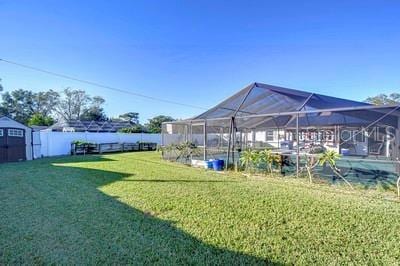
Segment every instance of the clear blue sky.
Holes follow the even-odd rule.
[[[210,107],[250,83],[256,81],[358,100],[380,93],[400,90],[400,0],[362,1],[148,1],[0,1],[0,57],[70,75],[149,95],[206,107]],[[147,100],[45,75],[5,64],[0,62],[0,77],[6,90],[21,88],[37,90],[53,89],[60,90],[68,86],[85,89],[91,94],[103,96],[107,100],[106,111],[111,116],[130,111],[140,112],[142,122],[156,114],[164,114],[179,118],[189,117],[202,111]]]

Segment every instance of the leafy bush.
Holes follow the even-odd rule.
[[[240,158],[240,163],[243,168],[244,166],[245,171],[250,173],[254,172],[255,168],[256,164],[257,166],[258,156],[258,151],[248,149],[241,153]]]
[[[193,155],[199,155],[199,151],[197,147],[194,143],[187,141],[188,142],[184,142],[176,146],[176,150],[177,149],[179,153],[177,159],[178,160],[183,158],[186,163],[190,160]]]
[[[306,156],[307,162],[305,167],[307,171],[309,178],[310,182],[312,182],[313,170],[317,165],[322,166],[326,166],[330,167],[332,171],[344,181],[349,187],[353,188],[353,187],[349,181],[342,175],[340,169],[338,168],[337,167],[336,163],[339,158],[340,160],[340,156],[337,152],[330,150],[328,150],[323,153],[317,157],[310,156]]]
[[[194,154],[196,156],[200,154],[200,150],[198,148],[194,143],[188,141],[178,144],[172,144],[158,148],[163,152],[164,155],[166,152],[168,160],[172,159],[171,158],[171,153],[176,153],[175,161],[179,161],[183,159],[184,163],[189,163],[190,159]]]
[[[132,125],[129,127],[122,128],[118,130],[118,132],[123,133],[147,133],[148,131],[145,127],[139,124],[134,124],[136,125]]]
[[[54,120],[53,118],[49,116],[45,116],[41,114],[37,113],[30,118],[29,117],[28,124],[30,126],[50,126],[54,124]]]
[[[261,165],[265,165],[265,173],[272,173],[273,171],[273,166],[276,166],[280,164],[281,158],[278,154],[273,153],[270,149],[265,149],[265,150],[258,152],[257,161],[259,168]]]
[[[94,145],[97,143],[94,143],[82,140],[75,140],[70,143],[78,146],[85,145]]]
[[[240,159],[240,163],[242,167],[244,167],[245,171],[252,173],[257,170],[261,170],[265,173],[273,173],[273,166],[278,166],[280,163],[280,157],[278,154],[274,154],[270,149],[266,149],[261,151],[253,150],[249,149],[241,153]]]

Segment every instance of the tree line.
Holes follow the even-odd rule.
[[[376,96],[372,97],[368,97],[365,101],[365,102],[376,105],[389,105],[400,104],[400,93],[391,93],[389,94],[379,94]]]
[[[143,132],[156,133],[161,133],[161,125],[163,122],[174,121],[175,119],[169,116],[159,115],[150,119],[145,124],[141,124],[139,120],[139,113],[135,112],[130,112],[122,114],[115,118],[107,117],[104,110],[105,99],[100,96],[91,96],[83,90],[79,89],[67,88],[59,92],[51,90],[35,92],[23,89],[18,89],[11,91],[4,91],[0,78],[0,92],[1,96],[0,109],[0,116],[4,115],[24,124],[42,126],[50,126],[59,120],[120,121],[130,121],[130,126],[121,130],[122,132],[131,133],[139,133]],[[400,93],[392,93],[390,94],[381,94],[368,98],[364,101],[375,105],[394,104],[400,104]]]
[[[147,124],[142,125],[139,120],[139,113],[135,112],[130,112],[122,114],[115,118],[107,117],[103,107],[105,103],[105,99],[100,96],[92,96],[80,89],[67,88],[59,92],[52,90],[34,92],[30,90],[18,89],[11,91],[4,91],[0,82],[0,91],[1,95],[0,108],[0,116],[7,116],[17,121],[30,126],[34,125],[41,126],[50,126],[59,120],[104,121],[128,121],[130,126],[121,130],[128,133],[138,133],[142,132],[157,133],[161,133],[161,123],[175,120],[169,116],[160,115],[150,119]]]

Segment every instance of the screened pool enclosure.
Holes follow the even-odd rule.
[[[225,165],[237,164],[241,152],[247,149],[254,149],[259,150],[267,148],[280,155],[286,160],[282,167],[282,173],[299,172],[307,156],[314,156],[322,151],[332,150],[342,155],[337,165],[347,174],[347,178],[369,182],[393,183],[399,174],[400,136],[400,106],[377,106],[364,103],[296,90],[258,83],[253,83],[209,110],[193,118],[179,121],[164,123],[162,129],[162,145],[166,147],[186,142],[190,142],[197,147],[197,152],[191,155],[191,159],[203,160],[216,159],[225,159]],[[166,159],[176,156],[172,151],[165,151],[163,155]],[[324,175],[322,168],[320,175]],[[330,172],[324,174],[330,176]]]

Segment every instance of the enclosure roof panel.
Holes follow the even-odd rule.
[[[207,119],[229,117],[236,117],[252,115],[266,115],[275,113],[286,112],[305,111],[332,108],[338,108],[364,106],[368,106],[370,104],[314,93],[259,83],[253,83],[233,95],[216,106],[194,118],[195,119]]]

